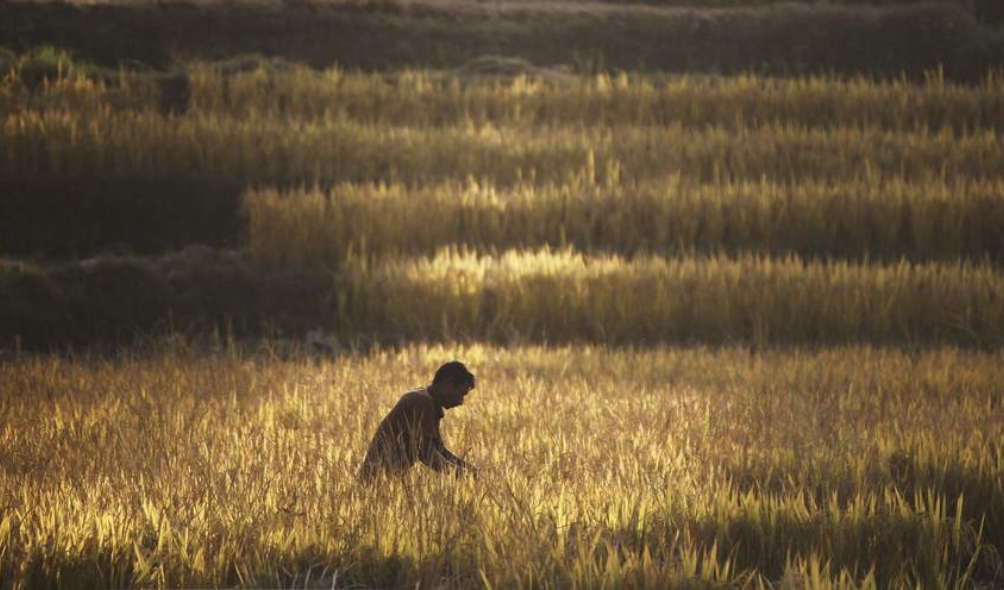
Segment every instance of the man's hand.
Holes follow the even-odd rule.
[[[460,457],[453,456],[453,461],[456,477],[469,476],[475,479],[477,478],[477,469],[472,465]]]

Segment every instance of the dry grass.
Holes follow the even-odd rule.
[[[1004,168],[1004,149],[995,130],[982,130],[959,136],[949,131],[894,132],[873,127],[830,130],[779,125],[733,131],[723,127],[643,126],[537,128],[488,125],[411,127],[371,125],[340,117],[300,120],[265,116],[249,118],[218,114],[195,114],[168,118],[153,112],[117,112],[104,109],[95,112],[23,110],[8,115],[0,132],[0,173],[11,179],[196,176],[253,183],[299,183],[357,181],[439,182],[469,177],[491,179],[501,185],[530,180],[537,182],[565,182],[591,170],[596,181],[607,182],[615,172],[620,181],[660,178],[673,173],[698,181],[771,179],[777,182],[836,181],[869,176],[878,180],[1000,179]]]
[[[393,76],[331,69],[319,73],[301,68],[271,70],[268,66],[224,78],[221,66],[203,65],[192,68],[191,109],[203,112],[220,112],[243,116],[275,115],[314,118],[336,115],[375,125],[436,126],[463,124],[545,125],[549,126],[680,125],[695,127],[717,126],[741,129],[781,123],[809,127],[875,127],[898,130],[933,129],[971,130],[1004,127],[1004,79],[1000,72],[990,72],[979,86],[948,83],[941,72],[932,72],[924,84],[815,76],[799,78],[774,78],[750,75],[737,76],[630,74],[583,76],[552,69],[538,69],[525,62],[498,60],[486,64],[516,73],[499,77],[468,76],[464,68],[454,74],[410,69]]]
[[[0,86],[0,178],[28,181],[191,177],[247,183],[248,252],[281,269],[320,268],[330,282],[328,324],[349,334],[451,342],[495,339],[514,345],[420,345],[321,359],[228,347],[205,354],[183,341],[114,358],[20,357],[0,360],[0,587],[393,586],[410,587],[963,588],[1004,583],[1004,358],[1002,354],[920,346],[950,342],[1000,347],[1004,326],[1004,277],[999,267],[1004,164],[1001,76],[964,88],[932,75],[926,85],[812,79],[611,77],[484,80],[422,72],[383,76],[264,67],[237,74],[199,65],[190,72],[190,97],[173,104],[151,80],[123,73],[115,83],[70,77],[29,90],[12,76]],[[455,357],[468,361],[480,380],[476,394],[444,425],[449,444],[481,468],[479,480],[456,481],[421,471],[374,489],[361,489],[352,477],[376,423],[403,390],[425,383],[438,364]],[[747,342],[754,348],[520,347],[530,341],[649,345],[668,341]],[[759,344],[894,343],[911,352],[861,347],[779,351]],[[0,270],[17,279],[46,273],[44,264],[0,261]],[[238,295],[253,310],[303,306],[295,297],[250,305],[251,293]],[[229,282],[207,264],[192,275],[210,285]],[[34,290],[22,299],[51,314]]]
[[[344,183],[328,190],[256,188],[245,195],[246,247],[256,259],[277,266],[309,267],[338,265],[353,253],[373,255],[426,255],[453,244],[484,251],[569,246],[588,253],[683,255],[694,253],[797,255],[812,259],[953,261],[964,260],[1001,262],[1004,255],[1004,184],[1000,182],[910,182],[865,178],[829,183],[806,181],[793,186],[766,181],[698,184],[676,175],[664,180],[622,184],[610,173],[606,184],[599,184],[584,175],[561,184],[536,185],[525,183],[503,189],[471,180],[411,187],[402,184]]]
[[[861,342],[915,344],[945,342],[1001,346],[1004,333],[1004,276],[990,265],[897,263],[889,266],[808,262],[792,257],[777,259],[757,257],[622,258],[617,256],[583,256],[569,250],[511,251],[495,256],[446,249],[433,257],[405,258],[393,257],[374,262],[356,256],[345,262],[333,305],[346,330],[414,338],[459,339],[522,339],[557,342],[582,340],[604,343],[700,342],[807,343]]]
[[[231,76],[211,69],[194,70],[185,114],[163,115],[156,88],[128,74],[117,88],[79,78],[67,78],[32,94],[13,81],[0,86],[0,104],[5,117],[0,133],[0,174],[10,178],[39,178],[203,176],[251,183],[280,182],[402,181],[410,184],[483,177],[501,185],[524,181],[564,183],[584,173],[601,182],[630,182],[676,174],[698,180],[844,181],[860,178],[914,181],[1000,179],[1004,164],[1001,141],[1000,77],[991,77],[982,87],[953,86],[934,76],[927,86],[811,79],[785,83],[748,77],[722,81],[685,78],[657,83],[643,77],[585,78],[568,85],[518,77],[507,82],[462,83],[456,78],[406,72],[391,79],[293,68],[276,74],[263,69]]]
[[[990,75],[980,86],[956,86],[935,73],[923,85],[862,80],[634,76],[472,78],[439,72],[405,71],[390,75],[314,70],[254,59],[190,68],[190,96],[177,112],[164,114],[160,95],[148,79],[122,72],[118,85],[71,76],[30,91],[11,77],[0,89],[6,117],[0,132],[0,175],[12,179],[74,182],[90,178],[201,178],[251,185],[243,205],[248,232],[242,245],[258,261],[277,267],[339,273],[330,295],[333,324],[394,337],[631,341],[886,342],[999,345],[1003,329],[1000,261],[1004,243],[1004,155],[1001,75]]]
[[[153,354],[102,360],[28,358],[0,364],[0,505],[0,570],[5,588],[23,588],[51,582],[70,587],[282,586],[565,587],[907,587],[967,587],[976,581],[1001,583],[998,549],[1004,545],[1004,424],[1001,405],[1004,359],[998,354],[967,353],[946,349],[914,355],[864,348],[751,355],[743,350],[555,348],[493,348],[475,345],[377,351],[320,362],[243,355],[233,349],[209,357],[174,346]],[[449,444],[482,468],[477,481],[453,481],[417,469],[407,479],[366,490],[352,478],[376,422],[404,389],[424,383],[439,362],[455,357],[468,361],[480,383],[465,407],[450,413],[443,426]]]
[[[782,123],[808,127],[875,127],[892,130],[949,129],[957,131],[1004,128],[1004,77],[999,71],[989,72],[980,85],[964,85],[946,81],[942,72],[932,71],[923,84],[898,80],[844,79],[820,76],[781,78],[751,75],[725,76],[621,73],[586,76],[555,68],[538,68],[520,59],[480,59],[454,72],[409,70],[391,74],[369,73],[334,68],[318,71],[275,60],[251,56],[214,63],[194,64],[178,74],[187,76],[190,87],[186,110],[254,118],[263,116],[314,119],[340,116],[371,125],[413,126],[473,124],[576,126],[644,125],[747,128]],[[1,110],[111,107],[121,110],[141,110],[159,106],[159,78],[123,71],[108,81],[71,75],[34,90],[8,81],[0,95]],[[62,70],[73,73],[73,66],[65,65]]]

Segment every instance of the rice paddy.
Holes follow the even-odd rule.
[[[755,354],[743,349],[663,348],[620,350],[592,347],[415,346],[346,356],[318,363],[304,357],[285,360],[223,348],[208,356],[175,344],[150,355],[131,355],[113,361],[31,358],[0,365],[4,478],[0,478],[0,499],[5,507],[0,533],[0,572],[14,588],[49,583],[70,587],[118,586],[423,587],[841,587],[973,587],[974,581],[1000,583],[1004,521],[1004,423],[1001,419],[1001,355],[944,349],[914,355],[866,347]],[[422,469],[378,489],[360,487],[354,475],[376,423],[403,389],[424,384],[443,358],[464,358],[480,379],[476,393],[442,423],[449,445],[480,467],[478,480],[452,480]]]
[[[0,178],[25,182],[179,178],[244,184],[241,242],[221,260],[240,260],[241,272],[297,272],[326,287],[327,311],[316,321],[348,345],[322,357],[283,340],[205,343],[182,333],[116,354],[28,354],[1,342],[0,359],[0,587],[298,587],[995,588],[1004,583],[1004,271],[1004,94],[999,73],[966,87],[932,72],[925,83],[815,77],[796,79],[625,74],[580,76],[558,69],[494,78],[425,70],[378,74],[267,65],[236,73],[197,63],[186,71],[187,90],[178,101],[145,77],[124,71],[111,81],[68,75],[31,88],[11,74],[0,87]],[[377,489],[360,487],[353,476],[378,421],[402,392],[427,383],[439,362],[465,360],[479,379],[473,398],[443,421],[447,443],[480,468],[478,479],[451,480],[421,469]],[[2,275],[44,281],[50,261],[4,260]],[[59,289],[70,292],[77,262],[62,262]],[[143,284],[171,284],[148,269]]]

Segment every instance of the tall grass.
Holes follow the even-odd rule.
[[[807,262],[794,257],[775,259],[747,256],[734,259],[722,256],[673,259],[642,257],[628,260],[615,256],[588,257],[568,251],[509,251],[497,256],[447,250],[429,258],[388,258],[375,263],[355,257],[344,264],[336,296],[337,316],[351,329],[438,339],[471,338],[530,339],[549,341],[585,340],[610,343],[721,342],[729,341],[807,343],[859,342],[920,343],[942,341],[999,344],[1004,328],[1004,275],[987,265],[898,263],[889,266]]]
[[[999,392],[1002,356],[942,350],[912,355],[866,348],[752,355],[742,350],[663,349],[613,352],[603,348],[412,347],[320,362],[301,357],[283,361],[232,352],[213,357],[187,352],[181,344],[165,352],[100,361],[30,358],[1,363],[0,568],[6,588],[24,588],[52,582],[67,587],[277,587],[348,586],[527,587],[798,587],[802,588],[967,587],[1001,580],[1000,547],[1004,546],[1004,435]],[[355,483],[354,472],[378,420],[406,388],[425,383],[438,363],[455,356],[469,362],[480,383],[464,407],[449,414],[442,427],[450,445],[481,468],[477,481],[454,481],[417,470],[404,480],[365,490]]]
[[[10,78],[2,88],[7,111],[0,132],[0,178],[23,182],[75,183],[83,180],[180,178],[251,185],[245,204],[248,252],[271,266],[337,271],[327,323],[395,337],[469,338],[651,342],[675,341],[1000,343],[1003,323],[1000,266],[1004,232],[1004,144],[1001,140],[1000,74],[975,87],[955,86],[933,73],[925,86],[814,78],[784,82],[749,76],[729,80],[625,76],[578,78],[552,71],[545,80],[524,76],[503,82],[419,71],[384,76],[278,67],[239,73],[204,65],[192,68],[187,102],[169,113],[149,80],[125,74],[118,88],[78,77],[59,80],[30,92]]]
[[[153,79],[121,73],[119,81],[66,77],[30,90],[13,76],[0,86],[0,179],[26,182],[181,177],[246,183],[247,250],[256,260],[303,275],[264,274],[242,255],[191,251],[192,263],[133,261],[56,265],[2,260],[3,279],[18,295],[7,320],[59,336],[73,320],[89,328],[169,311],[177,303],[195,314],[215,288],[226,294],[210,313],[288,309],[295,323],[387,340],[504,341],[512,347],[418,345],[317,359],[266,344],[252,355],[232,344],[206,350],[180,336],[164,347],[109,358],[22,356],[18,349],[0,359],[0,588],[277,586],[769,588],[991,587],[1004,577],[1004,425],[1000,385],[1004,380],[1004,275],[999,266],[1004,215],[1001,80],[964,89],[933,75],[925,86],[864,81],[617,77],[574,78],[559,70],[497,82],[413,71],[387,77],[297,68],[238,73],[201,65],[190,72],[188,98],[167,104]],[[443,424],[450,446],[481,468],[477,480],[451,480],[417,470],[403,480],[361,489],[353,477],[370,434],[401,392],[426,382],[438,364],[455,357],[469,362],[480,382],[473,396]],[[770,344],[904,344],[909,352],[863,347],[771,350]],[[718,350],[661,348],[665,342],[714,343]],[[932,347],[945,344],[996,346],[997,353]],[[553,345],[576,341],[628,345],[624,348]]]
[[[947,131],[894,132],[875,128],[812,129],[788,124],[731,131],[723,127],[645,126],[535,128],[494,126],[403,127],[367,125],[339,117],[309,120],[266,117],[245,118],[213,114],[195,114],[168,118],[152,112],[113,112],[106,109],[96,112],[26,110],[8,115],[0,132],[0,174],[12,179],[171,176],[191,176],[259,183],[366,181],[434,182],[470,176],[510,184],[531,178],[538,182],[563,182],[585,171],[600,181],[652,179],[675,173],[699,181],[771,179],[780,182],[835,181],[869,174],[878,181],[903,178],[916,180],[999,179],[1004,175],[1004,145],[995,131],[982,130],[959,136]]]
[[[959,131],[990,128],[1000,130],[1004,124],[1002,78],[994,72],[979,86],[955,85],[933,71],[925,85],[896,81],[879,82],[862,78],[843,80],[818,76],[790,79],[746,75],[733,77],[669,76],[629,74],[582,76],[528,66],[525,74],[495,79],[422,71],[408,71],[392,76],[336,70],[315,73],[301,69],[275,72],[264,69],[227,77],[207,65],[193,70],[191,108],[203,112],[225,112],[244,116],[281,115],[315,118],[339,114],[356,121],[374,124],[415,126],[494,123],[512,125],[584,126],[649,125],[721,126],[738,129],[783,123],[812,127],[876,127],[899,130],[948,128]]]
[[[597,184],[581,176],[562,184],[519,184],[505,189],[470,181],[408,187],[402,184],[343,183],[328,190],[260,188],[248,191],[243,202],[247,226],[246,247],[255,258],[275,266],[337,265],[351,254],[428,254],[453,244],[484,251],[571,246],[582,252],[684,254],[695,252],[752,253],[858,260],[1000,260],[1004,253],[1004,185],[999,182],[911,182],[865,178],[829,183],[811,181],[792,185],[764,181],[702,184],[690,182],[677,175],[661,181]]]
[[[944,80],[943,72],[933,71],[922,84],[898,80],[844,79],[820,76],[785,78],[745,75],[727,77],[624,73],[587,76],[515,62],[508,67],[524,73],[500,77],[479,75],[477,70],[439,71],[411,70],[390,74],[368,73],[334,68],[320,71],[275,61],[249,59],[244,61],[195,64],[176,74],[188,80],[188,99],[178,106],[190,112],[228,114],[244,118],[273,117],[316,119],[339,117],[373,125],[411,126],[483,124],[570,126],[640,125],[747,128],[784,123],[808,127],[874,127],[892,130],[949,129],[960,132],[1004,127],[1004,95],[1001,72],[989,72],[980,85],[963,85]],[[159,77],[122,70],[108,79],[75,74],[72,69],[34,89],[22,84],[17,69],[0,89],[0,111],[111,108],[119,110],[160,109]]]
[[[181,255],[152,260],[129,258],[62,264],[8,262],[0,266],[0,347],[19,340],[35,351],[96,342],[131,342],[144,333],[221,326],[238,335],[295,335],[323,327],[347,338],[393,342],[417,340],[491,340],[505,342],[583,342],[643,345],[666,342],[765,345],[830,345],[851,342],[913,347],[940,344],[990,348],[1004,347],[1004,272],[988,263],[861,263],[810,261],[791,256],[769,258],[755,255],[678,257],[585,255],[568,250],[507,250],[496,255],[446,249],[431,257],[348,255],[336,269],[263,268],[237,252],[217,256],[197,248]]]
[[[461,77],[410,71],[389,77],[295,68],[272,72],[262,69],[231,75],[203,65],[192,70],[188,98],[167,115],[155,81],[123,72],[117,85],[72,75],[30,91],[12,77],[1,86],[0,171],[6,178],[52,178],[168,176],[207,176],[245,182],[330,182],[367,180],[433,182],[470,176],[511,184],[521,179],[562,182],[594,163],[594,175],[604,180],[612,170],[620,180],[660,178],[671,172],[702,180],[768,178],[775,181],[840,180],[874,173],[876,179],[997,179],[1004,165],[999,134],[1003,120],[1000,75],[990,76],[981,87],[954,86],[933,73],[927,85],[813,78],[783,81],[748,76],[728,79],[660,78],[621,75],[549,81],[522,76],[506,82],[468,81]]]

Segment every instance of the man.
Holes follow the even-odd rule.
[[[359,475],[360,480],[370,482],[381,473],[400,475],[408,471],[417,459],[427,466],[438,472],[450,470],[457,474],[474,473],[473,467],[446,449],[440,434],[439,424],[444,415],[444,410],[453,408],[463,404],[464,398],[475,386],[475,378],[462,362],[452,361],[441,366],[435,374],[432,384],[424,388],[406,393],[379,425],[365,457]]]

